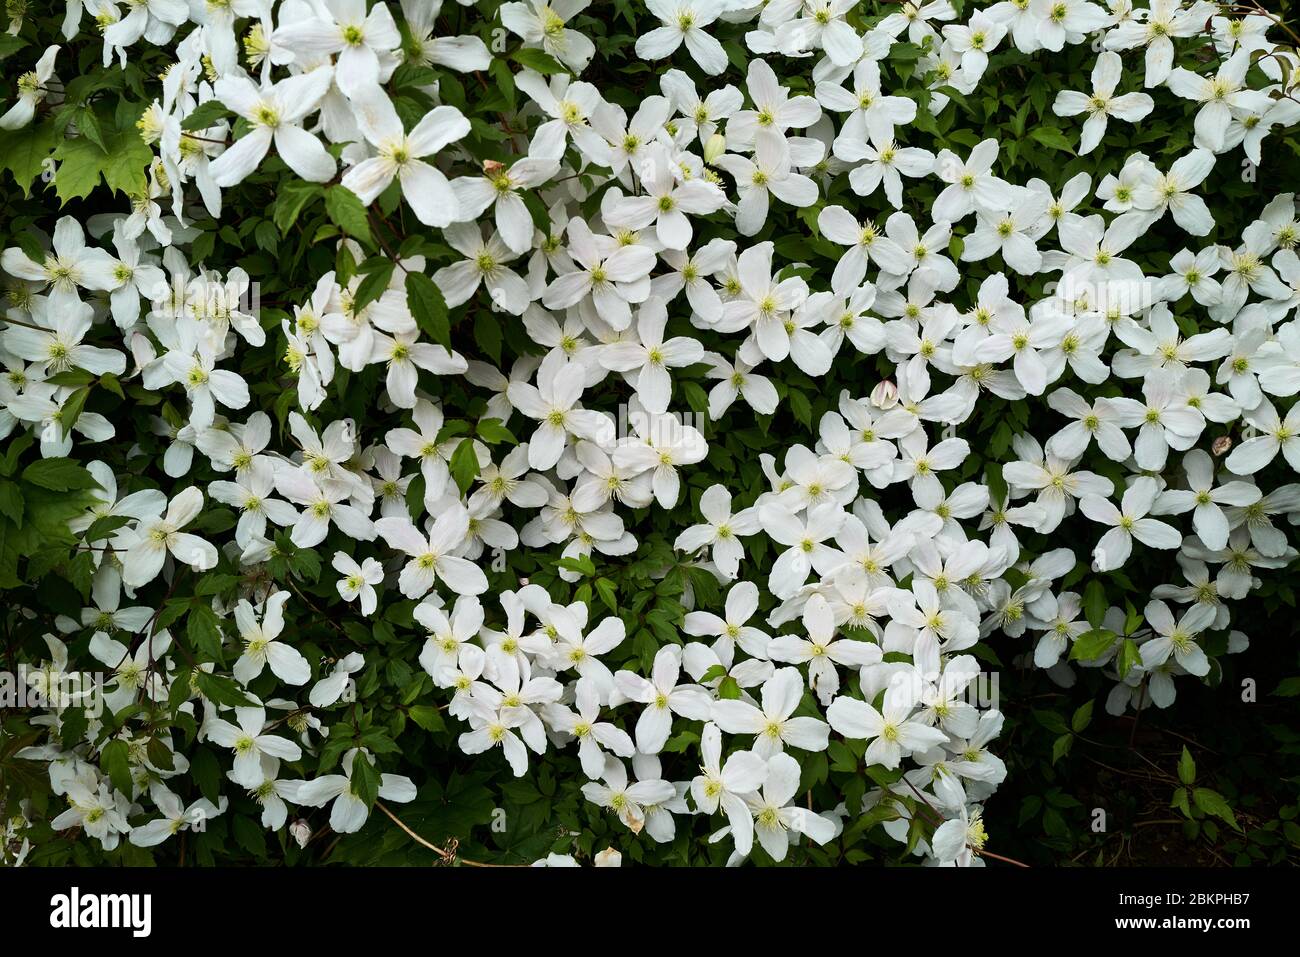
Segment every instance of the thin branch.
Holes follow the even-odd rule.
[[[476,867],[513,867],[517,865],[484,863],[470,860],[457,856],[455,849],[458,843],[454,838],[449,844],[449,849],[440,848],[422,837],[407,825],[399,818],[381,801],[376,801],[374,805],[393,821],[399,828],[420,845],[436,853],[446,865],[451,865],[458,862],[467,866]]]

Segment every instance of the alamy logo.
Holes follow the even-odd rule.
[[[82,894],[75,885],[68,894],[56,894],[51,899],[50,925],[54,928],[129,928],[136,938],[149,937],[151,930],[151,894]]]

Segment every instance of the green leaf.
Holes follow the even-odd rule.
[[[44,381],[48,384],[76,388],[86,386],[94,381],[94,377],[89,373],[79,369],[69,369],[50,376]]]
[[[476,426],[476,432],[481,439],[488,444],[493,445],[505,442],[513,445],[519,443],[511,431],[505,427],[499,419],[493,418],[486,418],[479,421]]]
[[[1059,128],[1039,125],[1033,128],[1029,134],[1032,139],[1055,150],[1075,155],[1075,149],[1071,142]]]
[[[73,427],[80,417],[90,393],[90,387],[83,387],[73,392],[63,404],[59,417],[59,423],[65,438],[71,433]]]
[[[15,527],[21,529],[22,525],[24,506],[24,500],[19,486],[14,482],[7,479],[0,479],[0,515],[4,515],[12,521]]]
[[[1032,709],[1031,714],[1038,723],[1047,730],[1056,734],[1068,733],[1068,727],[1062,716],[1055,711],[1036,709]]]
[[[0,454],[0,476],[9,477],[13,475],[17,469],[18,459],[36,441],[32,433],[25,432],[7,441],[7,447],[0,446],[3,450]]]
[[[432,340],[450,350],[451,344],[448,310],[445,299],[441,291],[429,276],[419,272],[407,272],[405,286],[408,306],[420,330]]]
[[[323,189],[319,184],[295,179],[282,184],[277,189],[278,194],[273,213],[273,220],[282,235],[286,235],[292,225],[296,223],[303,209],[312,201],[322,195]]]
[[[1117,667],[1119,677],[1122,681],[1133,668],[1140,665],[1140,653],[1136,642],[1130,638],[1125,638],[1121,647],[1118,658]]]
[[[511,54],[511,58],[524,67],[544,75],[550,75],[568,72],[566,68],[551,56],[540,49],[520,47]]]
[[[387,290],[395,268],[394,262],[384,258],[379,265],[371,271],[366,273],[357,287],[352,308],[353,314],[360,313],[366,306],[375,301]]]
[[[108,148],[100,122],[92,108],[86,107],[81,107],[76,112],[75,118],[77,130],[93,142],[103,151],[107,152]]]
[[[1094,629],[1100,628],[1109,605],[1104,584],[1100,580],[1092,579],[1087,584],[1084,592],[1083,603],[1086,619]]]
[[[117,377],[110,373],[104,373],[99,380],[100,385],[120,399],[125,400],[126,396]]]
[[[1093,629],[1079,636],[1072,645],[1070,653],[1070,660],[1092,661],[1104,655],[1112,646],[1118,637],[1114,633],[1104,629]]]
[[[194,679],[200,693],[214,703],[231,707],[241,707],[250,706],[254,704],[231,678],[213,674],[200,670],[193,671]]]
[[[475,342],[496,365],[501,365],[501,349],[503,337],[501,323],[498,317],[487,311],[482,311],[475,317],[473,329]]]
[[[109,775],[113,787],[129,797],[134,789],[130,770],[129,749],[126,740],[114,739],[106,744],[100,752],[100,768]]]
[[[32,182],[41,174],[44,162],[52,155],[59,137],[53,123],[43,122],[12,131],[0,131],[0,168],[10,171],[25,196],[29,195]]]
[[[65,204],[72,199],[88,196],[99,184],[105,151],[84,136],[66,140],[57,147],[54,154],[57,164],[54,181],[57,195],[61,203]]]
[[[1059,737],[1055,740],[1053,745],[1051,762],[1053,765],[1062,757],[1070,751],[1074,738],[1071,734],[1066,734]]]
[[[380,775],[366,755],[358,751],[354,760],[350,779],[352,793],[366,805],[367,809],[372,808],[377,798],[380,785]]]
[[[0,60],[3,60],[24,47],[28,45],[28,41],[19,36],[7,32],[0,35]]]
[[[788,392],[787,397],[791,410],[797,421],[806,428],[810,428],[812,423],[812,409],[810,401],[803,392],[792,389]]]
[[[479,464],[474,439],[462,439],[453,452],[449,464],[450,471],[462,495],[466,492],[475,479],[479,474]]]
[[[191,755],[191,774],[198,786],[203,797],[216,804],[220,798],[222,783],[222,775],[220,763],[210,748],[197,747]]]
[[[1285,679],[1279,683],[1277,687],[1271,694],[1282,697],[1295,697],[1300,696],[1300,676],[1294,676]]]
[[[726,677],[727,673],[726,667],[721,664],[716,664],[709,667],[699,680],[701,684],[703,684]]]
[[[82,539],[88,543],[102,540],[110,537],[112,533],[128,524],[133,520],[131,516],[123,515],[105,515],[94,520],[82,535]]]
[[[1174,791],[1170,806],[1179,810],[1189,819],[1192,817],[1189,801],[1188,790],[1181,786]]]
[[[213,99],[200,104],[185,117],[181,124],[181,129],[185,131],[204,130],[214,126],[217,122],[232,112],[219,100]]]
[[[557,566],[563,569],[585,577],[595,576],[596,569],[589,555],[579,555],[574,557],[562,558],[557,562]]]
[[[145,193],[147,186],[147,171],[154,158],[152,150],[141,139],[134,125],[130,123],[127,127],[117,129],[107,140],[107,147],[101,162],[101,169],[106,185],[128,197]]]
[[[319,579],[321,567],[321,560],[318,553],[310,549],[297,549],[289,558],[288,562],[289,568],[297,578],[313,583]]]
[[[419,727],[429,732],[439,732],[445,730],[446,726],[441,714],[437,708],[429,705],[415,705],[407,709],[407,717]]]
[[[603,576],[595,579],[594,585],[597,593],[603,602],[609,609],[613,613],[617,614],[617,592],[616,587],[613,582]]]
[[[151,736],[146,746],[146,752],[150,763],[161,770],[168,771],[174,770],[175,762],[173,753],[163,742],[161,738]]]
[[[242,815],[233,817],[233,829],[236,843],[255,858],[260,860],[266,858],[267,852],[266,831],[257,821]]]
[[[1207,788],[1195,788],[1192,793],[1192,799],[1195,806],[1204,813],[1218,818],[1237,830],[1241,830],[1234,813],[1222,795],[1215,791]]]
[[[23,481],[53,491],[64,491],[100,488],[99,484],[88,470],[69,458],[56,458],[43,459],[33,463],[25,468],[22,474]]]
[[[341,231],[363,243],[366,247],[374,247],[375,243],[370,228],[367,210],[355,193],[340,185],[335,185],[325,191],[326,212],[330,219]]]
[[[210,660],[219,663],[223,661],[222,643],[223,639],[219,620],[209,605],[200,603],[193,607],[188,617],[186,629],[186,635],[194,649]]]
[[[1075,711],[1071,720],[1071,728],[1074,733],[1080,733],[1086,729],[1091,721],[1094,701],[1088,700]]]

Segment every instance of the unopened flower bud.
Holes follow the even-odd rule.
[[[898,404],[898,388],[891,380],[883,380],[873,389],[870,395],[870,400],[873,405],[882,410],[890,409]]]
[[[721,133],[714,133],[709,139],[705,145],[704,150],[704,159],[705,163],[711,165],[721,156],[726,152],[726,139]]]
[[[494,177],[504,170],[504,165],[500,162],[492,160],[485,160],[482,167],[485,175],[490,178]]]
[[[310,837],[311,831],[310,824],[304,819],[298,819],[289,825],[289,832],[300,848],[305,847]]]
[[[1214,440],[1212,444],[1212,452],[1216,457],[1220,457],[1226,454],[1233,446],[1233,442],[1230,436],[1225,435]]]

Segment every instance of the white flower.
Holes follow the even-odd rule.
[[[528,156],[517,160],[508,168],[503,167],[481,177],[460,177],[450,183],[457,203],[457,211],[451,218],[457,220],[475,220],[489,207],[493,207],[498,234],[507,247],[516,254],[526,253],[532,248],[535,226],[519,191],[536,189],[554,177],[559,168],[559,161]],[[447,225],[443,223],[432,222],[421,217],[428,225]]]
[[[754,821],[745,800],[764,785],[768,772],[768,762],[752,751],[735,751],[722,762],[722,736],[717,724],[705,723],[701,736],[701,773],[691,781],[691,793],[697,808],[704,813],[712,815],[720,809],[726,814],[737,853],[747,857],[752,847]]]
[[[321,15],[282,20],[271,40],[294,53],[306,63],[318,62],[321,57],[337,55],[333,78],[344,95],[352,97],[361,89],[375,85],[380,81],[383,61],[390,60],[401,43],[401,36],[386,3],[373,4],[368,13],[364,0],[323,0],[312,12]],[[229,104],[218,90],[218,98]]]
[[[115,350],[87,345],[83,341],[92,328],[94,312],[90,305],[68,296],[58,295],[50,298],[34,296],[31,301],[31,325],[10,324],[3,334],[3,345],[12,355],[42,365],[46,374],[55,375],[76,368],[97,376],[105,374],[120,375],[124,372],[126,356]]]
[[[51,296],[58,297],[56,305],[64,305],[76,299],[76,288],[83,288],[97,291],[113,289],[115,285],[115,267],[112,257],[104,250],[86,245],[84,232],[81,224],[72,216],[63,216],[56,223],[53,235],[53,250],[39,263],[31,259],[21,248],[13,247],[5,250],[0,259],[0,267],[16,278],[33,282],[49,284]]]
[[[299,760],[302,756],[301,748],[292,741],[276,735],[265,733],[267,718],[264,708],[257,706],[235,708],[236,724],[214,717],[204,723],[204,734],[217,745],[231,749],[234,755],[234,765],[231,774],[236,783],[249,788],[262,784],[261,761],[263,755],[289,761]],[[298,803],[310,804],[299,796]]]
[[[935,220],[951,223],[958,222],[977,209],[1000,211],[1011,207],[1012,192],[1008,183],[993,174],[992,169],[998,158],[1000,146],[997,140],[991,138],[982,141],[973,149],[968,160],[964,162],[955,154],[945,149],[936,155],[935,172],[941,180],[949,184],[935,201],[931,211]]]
[[[1195,137],[1196,145],[1213,153],[1223,152],[1232,109],[1246,107],[1254,95],[1252,91],[1244,89],[1246,73],[1250,65],[1250,50],[1240,49],[1223,61],[1213,77],[1201,76],[1182,67],[1175,67],[1168,76],[1167,85],[1175,95],[1202,104],[1195,118]]]
[[[1131,17],[1120,22],[1107,32],[1103,41],[1107,50],[1122,51],[1145,46],[1145,87],[1150,88],[1163,85],[1169,77],[1175,58],[1174,38],[1190,37],[1200,32],[1204,25],[1199,19],[1195,10],[1184,7],[1181,0],[1152,0],[1145,17]]]
[[[175,794],[160,784],[151,790],[150,795],[162,816],[131,829],[128,839],[131,844],[138,847],[154,847],[188,827],[197,825],[196,830],[204,827],[207,821],[222,814],[226,807],[226,799],[222,796],[220,807],[204,798],[197,799],[187,809]]]
[[[236,624],[245,650],[234,666],[233,673],[241,684],[246,685],[260,674],[267,665],[279,679],[290,685],[303,685],[310,679],[311,669],[305,658],[293,647],[278,639],[284,630],[283,608],[291,595],[286,591],[278,591],[267,599],[263,610],[261,623],[257,622],[255,608],[245,599],[237,604],[234,612]]]
[[[760,793],[747,796],[746,801],[755,820],[754,830],[760,844],[776,862],[783,861],[788,851],[791,831],[805,835],[818,844],[824,844],[835,836],[836,827],[830,820],[807,809],[791,804],[799,787],[801,773],[799,763],[785,753],[769,756],[766,775]],[[739,841],[736,853],[740,853]]]
[[[333,670],[314,684],[309,693],[309,701],[312,706],[318,708],[329,707],[341,698],[351,679],[351,675],[361,670],[364,666],[364,656],[359,652],[352,652],[335,663]]]
[[[442,232],[447,243],[466,257],[463,261],[437,269],[433,279],[444,295],[448,306],[455,307],[467,302],[482,284],[487,288],[493,304],[514,315],[521,315],[533,298],[524,280],[504,264],[519,257],[497,234],[491,234],[485,239],[477,222],[454,223]]]
[[[310,72],[284,79],[275,84],[258,87],[249,79],[236,76],[221,77],[213,87],[220,101],[251,124],[251,129],[211,163],[209,170],[215,185],[224,188],[231,187],[243,181],[256,169],[274,142],[279,155],[296,174],[309,181],[325,182],[335,174],[336,164],[319,140],[299,125],[303,119],[317,108],[333,81],[334,70],[321,66]]]
[[[753,161],[732,153],[718,158],[715,163],[733,176],[740,198],[737,206],[736,227],[741,236],[750,236],[758,232],[767,220],[770,195],[793,207],[807,207],[815,203],[818,195],[817,184],[808,177],[793,171],[790,145],[782,134],[766,127],[760,127],[755,134],[755,151]]]
[[[1107,571],[1120,567],[1129,557],[1134,539],[1152,548],[1175,549],[1181,545],[1181,535],[1172,526],[1148,517],[1158,496],[1158,488],[1154,479],[1142,475],[1124,492],[1119,509],[1109,500],[1096,496],[1086,496],[1080,500],[1080,508],[1091,520],[1110,527],[1093,550],[1094,570]]]
[[[332,829],[341,834],[359,832],[370,814],[367,804],[357,796],[353,782],[356,761],[361,760],[373,764],[365,751],[353,748],[343,756],[343,774],[324,775],[302,783],[288,795],[289,800],[306,807],[321,807],[332,801],[329,823]],[[404,776],[384,773],[379,775],[378,798],[396,803],[408,803],[416,797],[416,789],[412,781]]]
[[[707,720],[710,715],[712,699],[705,690],[695,685],[678,685],[681,667],[681,650],[674,645],[659,649],[652,666],[650,680],[629,671],[620,671],[615,674],[615,688],[622,698],[646,705],[637,721],[635,730],[637,749],[641,754],[656,754],[661,751],[672,730],[672,715],[677,714],[689,720]]]
[[[464,543],[469,529],[469,512],[458,503],[440,513],[432,522],[427,537],[419,532],[409,519],[396,517],[379,519],[374,522],[375,530],[392,547],[406,553],[410,558],[399,576],[399,587],[407,598],[421,598],[441,579],[454,593],[461,595],[477,595],[487,591],[488,583],[482,570],[472,562],[454,554]]]
[[[865,701],[845,696],[837,697],[827,710],[827,719],[834,730],[848,738],[870,740],[864,759],[867,766],[878,765],[891,769],[898,767],[903,756],[934,747],[947,741],[947,736],[942,730],[924,725],[913,715],[917,702],[917,686],[913,681],[900,681],[891,685],[885,693],[882,713]]]
[[[987,67],[988,56],[1008,33],[1005,25],[992,17],[985,11],[976,11],[967,24],[944,25],[941,32],[954,51],[961,54],[961,64],[963,71],[978,76],[983,74]]]
[[[765,60],[756,57],[750,60],[747,72],[747,89],[754,108],[737,112],[727,123],[728,148],[742,149],[753,148],[758,130],[767,130],[780,134],[783,140],[785,130],[792,128],[806,128],[813,125],[821,115],[820,108],[813,97],[803,95],[791,97],[788,90],[780,84],[775,73]]]
[[[1213,607],[1198,604],[1186,611],[1177,624],[1167,605],[1161,601],[1152,601],[1145,607],[1144,617],[1158,635],[1149,639],[1139,647],[1143,669],[1153,670],[1166,662],[1172,654],[1179,665],[1195,676],[1202,677],[1209,673],[1210,665],[1205,653],[1194,640],[1196,635],[1212,624],[1215,614]]]
[[[560,458],[570,435],[604,444],[612,437],[612,425],[606,417],[595,411],[583,409],[577,406],[583,387],[583,376],[575,372],[562,353],[557,351],[547,355],[537,372],[537,385],[516,381],[510,383],[507,393],[511,403],[523,414],[540,422],[528,445],[528,461],[531,468],[541,471],[552,467]]]
[[[705,73],[715,77],[726,70],[728,60],[721,44],[705,31],[728,6],[723,0],[647,0],[647,9],[663,22],[662,26],[638,37],[635,47],[636,56],[643,59],[654,60],[669,57],[684,42],[692,57]]]
[[[139,522],[134,531],[134,538],[122,558],[123,583],[133,588],[143,586],[158,576],[168,552],[178,561],[188,565],[197,571],[204,571],[215,566],[217,562],[217,551],[215,547],[197,536],[179,531],[198,517],[203,505],[203,496],[199,489],[191,486],[185,489],[171,500],[165,515],[158,515]]]
[[[655,254],[642,245],[621,245],[612,237],[594,234],[584,221],[576,217],[571,219],[567,230],[571,253],[579,268],[558,276],[547,287],[541,300],[547,308],[560,309],[572,306],[589,297],[603,319],[617,330],[627,329],[631,321],[630,303],[642,302],[649,296],[651,289],[649,274],[655,263]]]
[[[36,107],[47,97],[53,76],[54,61],[60,47],[52,44],[44,52],[38,60],[33,70],[19,76],[17,81],[18,99],[0,119],[0,129],[15,130],[30,124],[35,115]]]
[[[684,425],[675,414],[656,414],[633,411],[630,417],[635,435],[621,441],[611,454],[614,466],[627,469],[634,474],[650,471],[654,496],[662,508],[671,508],[680,496],[681,481],[677,470],[681,466],[692,465],[704,459],[708,449],[707,444],[700,432],[692,426]]]
[[[667,369],[688,366],[701,361],[704,355],[702,346],[696,339],[678,336],[664,340],[664,332],[668,317],[664,301],[652,296],[638,310],[635,339],[626,339],[606,345],[600,352],[599,361],[605,368],[623,373],[631,381],[639,399],[649,413],[661,414],[667,411],[671,395],[671,378]]]
[[[862,157],[855,154],[868,139],[881,143],[893,142],[896,127],[909,125],[916,118],[916,102],[908,97],[887,95],[882,92],[879,64],[871,59],[863,59],[854,67],[852,75],[853,90],[846,90],[838,84],[824,81],[816,85],[816,100],[828,110],[848,115],[833,145],[834,155],[850,163]]]
[[[635,166],[644,194],[620,199],[606,218],[610,225],[638,230],[655,222],[657,239],[669,250],[685,250],[690,243],[693,233],[688,216],[710,214],[721,208],[726,201],[725,195],[716,185],[701,179],[680,179],[680,169],[660,144],[651,144]]]
[[[332,522],[347,536],[361,540],[372,540],[375,536],[375,527],[365,512],[346,501],[350,496],[349,491],[342,483],[327,481],[322,485],[310,475],[296,469],[285,468],[276,472],[276,489],[289,500],[304,507],[297,517],[290,538],[298,548],[311,548],[323,541]]]
[[[503,25],[525,40],[525,45],[538,45],[544,51],[578,74],[584,69],[595,53],[595,45],[587,36],[566,26],[567,22],[589,5],[590,0],[525,0],[503,4],[499,12]]]
[[[878,645],[848,638],[835,639],[835,620],[830,606],[822,595],[813,595],[805,605],[803,620],[807,638],[790,635],[777,636],[769,645],[768,652],[773,660],[807,666],[808,684],[823,705],[830,703],[840,689],[840,678],[835,665],[858,667],[879,662],[882,654]]]
[[[1271,401],[1264,399],[1257,407],[1244,413],[1245,420],[1261,434],[1246,439],[1232,451],[1225,463],[1229,470],[1239,475],[1253,475],[1271,462],[1280,450],[1292,470],[1300,471],[1300,405],[1294,405],[1283,419]]]
[[[1059,91],[1051,109],[1057,116],[1068,117],[1087,112],[1089,117],[1085,120],[1079,151],[1080,155],[1089,153],[1100,144],[1106,130],[1108,118],[1112,116],[1126,122],[1135,123],[1150,114],[1154,108],[1154,100],[1146,93],[1131,93],[1115,96],[1115,90],[1122,77],[1122,61],[1118,54],[1106,50],[1099,55],[1091,75],[1093,90],[1091,94],[1068,91]]]
[[[712,560],[721,574],[730,579],[735,579],[744,552],[739,537],[756,534],[760,528],[757,510],[751,507],[732,514],[732,495],[723,485],[712,485],[700,497],[699,508],[705,523],[688,527],[675,539],[674,548],[681,551],[692,552],[706,546],[710,547]]]
[[[609,756],[606,761],[603,776],[604,784],[592,782],[582,785],[582,792],[590,802],[615,811],[621,822],[635,833],[639,833],[646,825],[647,807],[671,800],[677,794],[672,784],[662,779],[644,779],[628,785],[626,768],[619,759]]]
[[[1215,468],[1209,453],[1196,448],[1184,455],[1183,462],[1188,490],[1166,489],[1160,495],[1153,509],[1153,514],[1178,514],[1193,511],[1193,528],[1207,548],[1217,550],[1227,546],[1230,524],[1221,505],[1244,507],[1252,505],[1262,497],[1261,490],[1255,485],[1241,481],[1229,481],[1215,487]]]
[[[391,101],[380,87],[357,88],[353,98],[360,127],[377,154],[352,166],[342,179],[342,185],[354,192],[368,206],[388,187],[395,177],[400,181],[403,197],[421,222],[428,226],[443,227],[461,219],[477,216],[481,209],[470,213],[461,209],[458,195],[441,172],[424,158],[434,156],[449,144],[462,138],[470,132],[470,122],[453,106],[440,106],[428,112],[408,135]]]
[[[809,751],[821,751],[827,749],[829,729],[826,723],[814,717],[792,717],[802,697],[803,678],[796,668],[782,668],[776,670],[761,688],[761,708],[743,700],[718,700],[713,703],[712,720],[724,731],[730,734],[755,735],[754,751],[761,757],[768,758],[781,752],[786,745]]]

